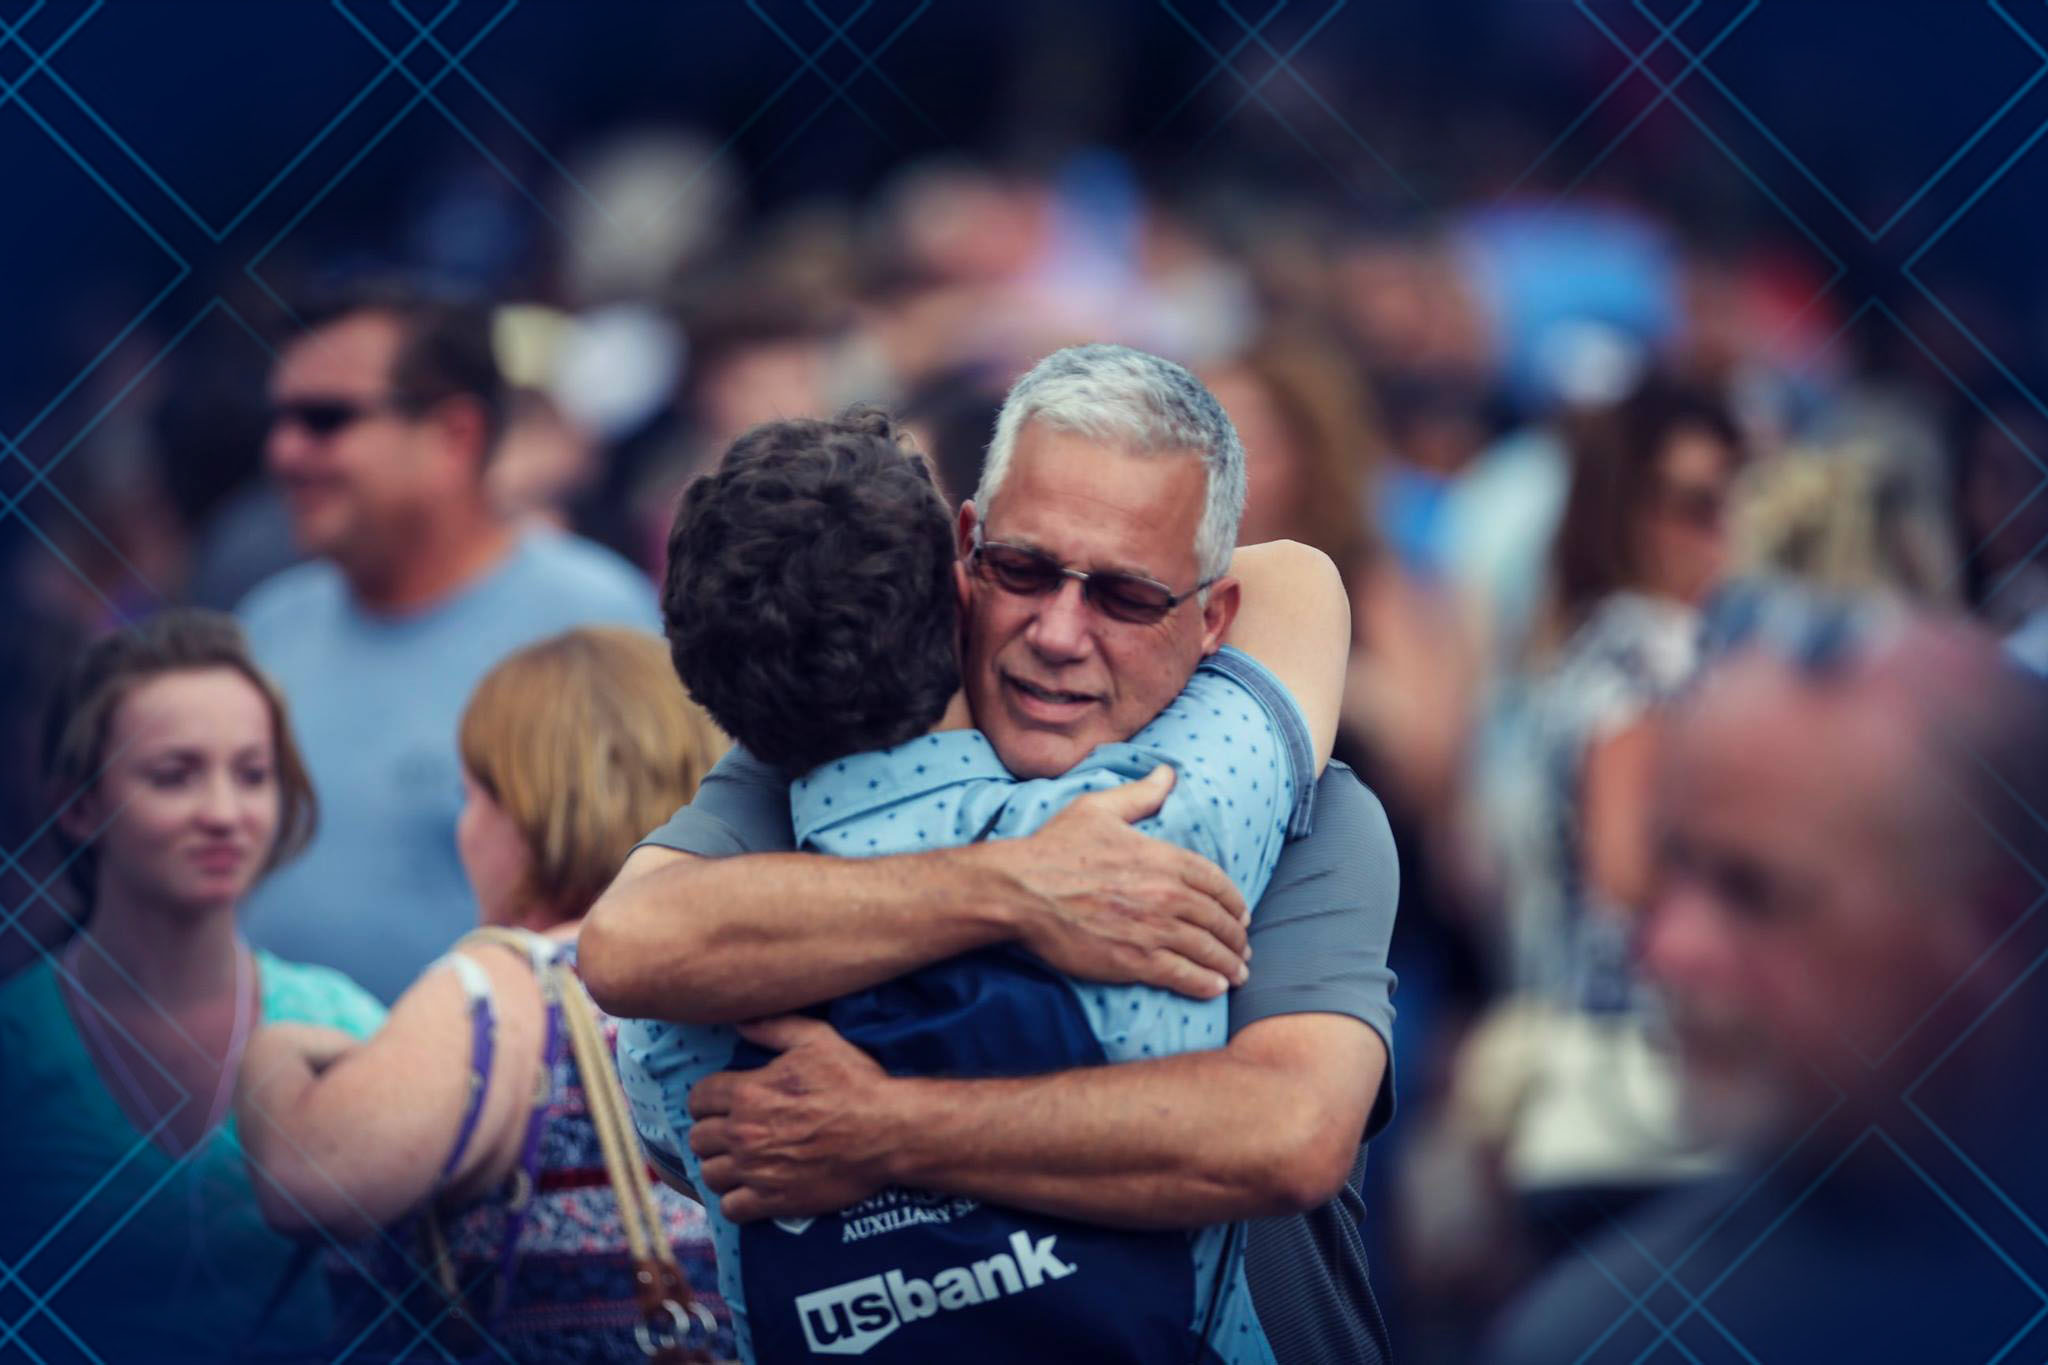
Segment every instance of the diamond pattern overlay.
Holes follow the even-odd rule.
[[[0,384],[0,516],[48,556],[50,571],[98,594],[111,619],[163,600],[138,565],[115,602],[59,545],[91,517],[57,477],[76,452],[202,323],[251,332],[251,298],[285,309],[272,275],[281,262],[334,250],[322,208],[418,175],[428,161],[486,181],[525,207],[545,233],[565,191],[603,211],[551,141],[547,70],[499,60],[501,34],[537,24],[562,32],[566,59],[630,45],[651,7],[624,2],[552,7],[537,0],[312,0],[294,9],[235,0],[0,0],[0,313],[18,343]],[[2048,23],[2022,0],[1913,0],[1900,11],[1947,38],[1945,63],[1925,59],[1907,24],[1887,27],[1888,48],[1858,24],[1859,5],[1804,0],[1557,0],[1573,16],[1571,37],[1616,72],[1586,107],[1499,184],[1507,194],[1542,180],[1569,198],[1630,140],[1655,134],[1725,168],[1824,265],[1815,303],[1828,299],[1847,326],[1892,327],[1987,418],[2018,404],[2048,419],[2048,407],[1972,300],[1951,296],[1954,263],[1985,249],[1978,240],[2038,215],[2048,130]],[[1772,1259],[1784,1229],[1831,1181],[1884,1171],[1893,1186],[1922,1191],[1954,1254],[1982,1268],[1984,1308],[1936,1345],[1901,1341],[1902,1358],[1986,1361],[2042,1357],[2044,1219],[2004,1190],[2015,1173],[1956,1139],[1957,1120],[1917,1098],[1927,1076],[1901,1077],[1896,1110],[1821,1164],[1825,1173],[1795,1200],[1758,1207],[1763,1181],[1732,1203],[1708,1235],[1737,1231],[1741,1249],[1712,1263],[1692,1246],[1636,1245],[1595,1267],[1612,1289],[1612,1318],[1586,1327],[1583,1360],[1756,1360],[1742,1343],[1744,1324],[1716,1311],[1746,1276],[1800,1276]],[[857,131],[893,156],[946,145],[929,93],[959,79],[947,62],[904,59],[905,37],[986,0],[721,0],[689,7],[702,32],[673,56],[687,109],[689,75],[716,63],[743,67],[746,97],[705,113],[715,161],[762,172],[801,152],[819,127]],[[1340,62],[1322,62],[1344,25],[1364,20],[1359,0],[1135,0],[1128,6],[1149,41],[1193,44],[1200,69],[1164,101],[1144,136],[1195,152],[1221,133],[1255,133],[1343,198],[1430,209],[1426,172],[1379,131]],[[106,1246],[149,1199],[183,1198],[182,1162],[137,1191],[147,1137],[100,1175],[74,1208],[0,1270],[0,1361],[94,1360],[85,1329],[108,1291],[93,1282]],[[1817,80],[1833,63],[1880,63],[1897,72],[1896,107],[1816,125],[1780,108],[1739,59],[1775,49],[1813,53]],[[60,913],[60,875],[31,870],[48,824],[0,856],[0,935],[31,915]],[[2043,898],[1986,957],[2036,952],[2007,994],[2041,991]],[[1934,1067],[1965,1064],[1984,1018],[1955,1019],[1946,995],[1915,1025],[1954,1039]],[[1830,167],[1846,155],[1883,160],[1887,193],[1855,200],[1835,184]],[[2048,452],[2007,433],[2041,477],[2022,504],[2048,495]],[[1897,1043],[1867,1050],[1861,1063],[1882,1072]]]

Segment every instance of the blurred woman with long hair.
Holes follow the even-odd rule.
[[[1725,512],[1745,452],[1739,432],[1718,398],[1653,377],[1615,406],[1572,414],[1565,431],[1572,462],[1571,485],[1553,551],[1548,606],[1523,677],[1498,700],[1480,751],[1476,790],[1501,908],[1502,970],[1511,1000],[1475,1033],[1462,1055],[1448,1120],[1491,1146],[1539,1259],[1567,1245],[1571,1236],[1635,1198],[1714,1169],[1715,1155],[1697,1148],[1677,1120],[1674,1072],[1654,1041],[1654,1010],[1629,968],[1632,918],[1647,896],[1650,871],[1648,818],[1659,706],[1689,677],[1697,661],[1699,608],[1725,574],[1729,552]]]
[[[39,1350],[62,1329],[107,1360],[213,1361],[254,1343],[280,1348],[316,1342],[329,1326],[326,1288],[294,1261],[292,1244],[266,1227],[242,1156],[231,1099],[244,1049],[259,1026],[296,1022],[344,1039],[372,1033],[384,1011],[369,995],[335,971],[285,962],[244,942],[235,925],[238,903],[260,876],[301,849],[315,825],[315,799],[278,691],[253,663],[238,625],[216,612],[172,611],[87,646],[59,688],[43,734],[42,757],[68,872],[87,910],[71,942],[0,986],[0,1161],[11,1177],[0,1229],[0,1256],[29,1291],[53,1295],[46,1316],[22,1323],[23,1341]],[[89,1256],[94,1294],[68,1289],[70,1269]]]

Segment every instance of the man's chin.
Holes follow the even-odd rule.
[[[1680,1108],[1681,1129],[1695,1145],[1712,1148],[1752,1147],[1783,1132],[1797,1107],[1786,1086],[1784,1078],[1763,1067],[1726,1060],[1706,1064],[1695,1057],[1684,1066]]]
[[[1019,779],[1051,778],[1066,773],[1095,746],[1091,741],[1069,734],[1001,724],[982,728],[1008,770]]]
[[[337,554],[346,541],[346,523],[341,517],[312,514],[299,514],[291,519],[292,541],[295,549],[303,555],[313,558],[333,557]]]

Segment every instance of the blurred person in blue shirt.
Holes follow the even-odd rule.
[[[382,282],[358,286],[300,311],[308,329],[283,346],[271,378],[267,462],[285,497],[298,543],[314,559],[260,584],[237,608],[257,658],[285,689],[324,808],[323,828],[303,859],[256,890],[245,913],[251,940],[288,956],[341,969],[387,1002],[476,920],[453,837],[463,795],[454,737],[462,704],[490,666],[523,644],[574,626],[604,623],[659,628],[651,586],[622,559],[574,536],[510,527],[492,508],[484,477],[503,424],[504,391],[486,312]]]

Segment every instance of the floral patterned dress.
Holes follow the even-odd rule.
[[[634,1271],[599,1139],[568,1042],[560,1003],[550,1000],[545,1038],[545,1083],[532,1111],[520,1164],[503,1187],[470,1205],[440,1213],[438,1242],[427,1218],[417,1216],[370,1244],[330,1259],[345,1324],[352,1322],[372,1351],[419,1349],[423,1356],[438,1354],[430,1341],[452,1354],[564,1365],[644,1361],[634,1330],[641,1319],[634,1295]],[[716,1293],[717,1277],[710,1227],[700,1205],[659,1184],[654,1192],[669,1242],[697,1298],[714,1313],[720,1328],[710,1348],[721,1359],[733,1355],[731,1319]],[[464,956],[449,955],[469,995],[473,1029],[470,1115],[443,1169],[452,1171],[470,1137],[490,1070],[496,1026],[487,976]],[[558,953],[573,962],[574,946],[530,935],[536,972]],[[616,1049],[617,1021],[600,1015],[607,1048]],[[459,1292],[459,1306],[450,1300],[449,1284]]]

